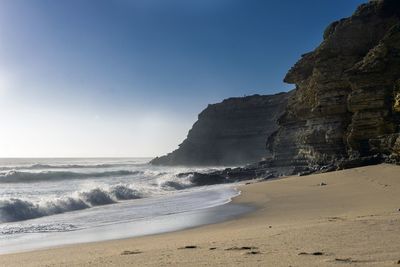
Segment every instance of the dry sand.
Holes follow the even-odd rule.
[[[387,164],[301,177],[293,177],[241,186],[242,194],[233,202],[256,205],[258,210],[240,218],[222,223],[204,226],[193,229],[164,234],[121,240],[84,244],[24,253],[12,254],[0,256],[0,266],[195,266],[347,266],[400,266],[400,202],[400,167]],[[321,186],[321,181],[327,185]]]

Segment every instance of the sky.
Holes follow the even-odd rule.
[[[0,140],[0,157],[151,157],[167,153],[178,147],[197,118],[197,114],[209,104],[219,102],[228,97],[256,94],[271,94],[292,89],[293,85],[284,84],[282,80],[287,71],[303,54],[312,50],[322,41],[323,31],[329,23],[352,14],[357,6],[367,1],[355,0],[154,0],[0,0]]]

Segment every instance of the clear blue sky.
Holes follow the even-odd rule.
[[[352,0],[146,0],[0,0],[0,120],[2,127],[0,134],[0,157],[81,156],[152,156],[165,153],[175,148],[183,139],[199,113],[209,103],[218,102],[227,97],[254,94],[269,94],[291,89],[281,81],[288,69],[299,59],[300,55],[313,49],[321,42],[323,31],[330,22],[351,15],[357,6],[366,1]]]

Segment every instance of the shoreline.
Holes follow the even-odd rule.
[[[180,191],[170,195],[158,196],[150,198],[146,198],[113,204],[114,206],[119,205],[118,209],[113,209],[111,205],[97,207],[90,209],[91,215],[86,214],[88,211],[79,211],[59,214],[48,217],[41,217],[30,221],[12,222],[11,227],[15,224],[35,225],[35,223],[42,223],[41,220],[45,220],[49,222],[54,222],[67,216],[73,216],[79,219],[79,216],[97,216],[96,210],[100,211],[105,208],[107,211],[116,210],[118,216],[122,206],[129,212],[136,210],[140,211],[144,208],[149,209],[163,202],[168,202],[170,206],[179,205],[179,201],[184,201],[188,202],[188,206],[181,207],[182,211],[178,211],[174,213],[167,213],[151,216],[139,217],[136,219],[111,223],[102,225],[102,224],[86,228],[77,228],[76,230],[66,231],[30,232],[22,233],[7,240],[7,233],[4,238],[0,240],[0,255],[29,252],[77,245],[119,240],[148,236],[191,229],[205,225],[218,223],[233,219],[254,209],[246,205],[234,204],[229,205],[234,197],[240,195],[240,192],[235,185],[226,185],[201,188],[193,188],[198,190]],[[191,198],[197,199],[194,203],[190,203]],[[198,201],[200,197],[202,201]]]
[[[130,265],[161,266],[169,265],[180,266],[225,265],[248,266],[335,266],[341,263],[351,263],[374,266],[393,266],[400,258],[400,210],[400,166],[382,164],[378,165],[299,177],[290,177],[269,181],[246,184],[239,187],[241,194],[233,199],[229,204],[254,205],[256,210],[231,220],[178,231],[146,236],[108,241],[73,245],[21,253],[0,255],[0,262],[7,266],[41,266],[45,265],[66,266],[105,265],[126,266]],[[321,186],[322,182],[327,185]]]

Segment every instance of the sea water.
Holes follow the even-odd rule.
[[[172,231],[225,220],[248,211],[248,207],[236,205],[220,206],[227,203],[239,193],[232,185],[220,185],[197,187],[190,182],[190,175],[177,175],[194,171],[208,172],[214,169],[209,168],[163,167],[150,165],[147,158],[91,159],[0,159],[0,253],[8,253],[78,243],[124,238]]]

